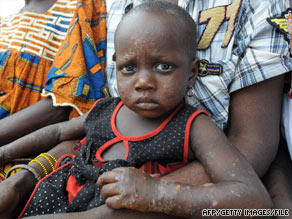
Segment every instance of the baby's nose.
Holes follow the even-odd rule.
[[[142,90],[155,89],[156,85],[155,76],[154,77],[153,73],[145,71],[141,71],[143,72],[139,72],[137,75],[135,86],[135,89],[138,90]]]

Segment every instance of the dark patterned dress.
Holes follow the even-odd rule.
[[[154,177],[159,177],[185,165],[188,161],[189,135],[191,125],[194,118],[201,113],[207,113],[201,110],[198,110],[186,104],[182,104],[176,108],[168,118],[162,122],[160,126],[151,132],[140,136],[123,136],[117,129],[115,123],[116,115],[123,104],[119,98],[108,98],[100,101],[95,105],[89,114],[85,123],[86,137],[82,142],[83,144],[78,155],[49,175],[41,180],[35,189],[21,215],[22,217],[55,213],[84,211],[105,204],[99,195],[99,189],[96,183],[99,176],[103,173],[118,167],[126,167],[130,166],[142,169]],[[124,159],[104,161],[101,154],[108,148],[119,142],[123,142],[126,152]]]

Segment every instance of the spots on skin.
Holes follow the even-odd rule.
[[[136,202],[136,200],[135,199],[131,199],[129,202],[129,207],[133,207]]]
[[[214,207],[218,206],[219,202],[217,201],[212,201],[212,205],[211,203],[212,207],[216,208]]]

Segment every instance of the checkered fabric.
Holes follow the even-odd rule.
[[[284,36],[267,22],[267,18],[279,15],[288,7],[288,0],[219,0],[179,0],[179,5],[189,12],[197,23],[198,43],[198,47],[197,56],[208,63],[222,68],[222,72],[214,75],[200,76],[196,81],[194,86],[195,94],[193,98],[187,98],[188,102],[194,106],[205,110],[209,112],[212,118],[221,129],[227,128],[230,100],[230,93],[292,70],[292,60],[288,54],[288,42],[284,40]],[[111,59],[114,52],[114,32],[124,13],[126,7],[131,3],[134,7],[140,4],[142,0],[115,0],[112,4],[108,14],[107,27],[107,81],[111,96],[118,96],[115,74],[115,62]],[[213,16],[219,14],[223,16]]]

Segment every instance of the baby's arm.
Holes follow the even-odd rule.
[[[85,136],[84,124],[87,114],[84,115],[69,121],[58,123],[53,125],[47,126],[34,132],[20,138],[4,146],[0,147],[0,164],[8,162],[14,159],[29,155],[40,152],[47,151],[59,143],[63,141],[81,138]]]
[[[198,192],[203,199],[198,201],[203,208],[238,208],[242,209],[247,208],[272,208],[272,203],[270,197],[254,170],[245,157],[241,154],[237,148],[232,145],[224,134],[210,119],[203,115],[200,115],[193,123],[191,129],[191,147],[197,159],[200,161],[212,180],[213,184],[203,186]]]
[[[201,217],[202,209],[215,208],[213,209],[228,208],[242,209],[249,208],[271,208],[271,201],[267,192],[252,167],[240,153],[227,139],[222,131],[205,116],[201,114],[193,123],[191,129],[191,139],[192,143],[191,147],[197,158],[203,165],[213,182],[213,183],[197,186],[190,186],[178,183],[173,183],[168,181],[155,179],[140,170],[133,168],[119,168],[103,174],[98,180],[98,184],[101,188],[101,196],[106,202],[107,206],[117,209],[120,208],[126,208],[146,212],[159,212],[167,214],[185,217]]]

